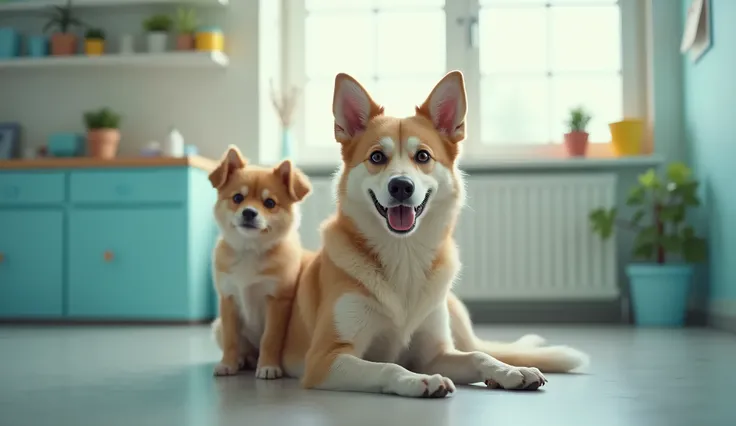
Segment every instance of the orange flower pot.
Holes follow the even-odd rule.
[[[111,159],[116,157],[120,139],[120,133],[118,129],[89,129],[87,135],[87,155],[94,158],[107,159]]]
[[[571,132],[564,135],[564,141],[569,155],[575,157],[585,156],[587,151],[589,134],[586,132]]]
[[[183,51],[194,50],[195,46],[195,39],[194,34],[186,34],[182,33],[177,36],[176,43],[176,50]]]
[[[57,33],[52,34],[51,41],[51,54],[55,56],[65,56],[77,54],[77,48],[78,40],[76,34],[66,33]]]

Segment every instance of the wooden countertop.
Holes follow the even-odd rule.
[[[123,157],[107,160],[81,157],[69,158],[48,158],[24,159],[0,160],[0,171],[7,170],[40,169],[77,168],[120,168],[175,167],[194,167],[208,172],[213,170],[218,165],[216,161],[204,157],[196,156],[189,156],[187,157]]]

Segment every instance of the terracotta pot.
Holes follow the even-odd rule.
[[[195,44],[195,39],[194,34],[186,34],[182,33],[177,36],[176,45],[176,50],[184,51],[189,50],[194,50]]]
[[[588,140],[589,134],[586,132],[571,132],[564,135],[564,141],[569,155],[574,157],[585,156],[587,150],[588,144]]]
[[[89,129],[87,135],[87,155],[94,158],[107,159],[111,159],[116,157],[120,139],[120,133],[118,129]]]
[[[76,54],[77,50],[77,35],[70,33],[57,33],[52,34],[51,41],[51,54],[55,56],[63,56],[72,55]]]

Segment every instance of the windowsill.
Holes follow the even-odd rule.
[[[646,168],[660,166],[665,160],[658,154],[648,155],[621,157],[497,157],[492,159],[465,158],[460,160],[459,168],[465,172],[471,173],[505,171],[544,170],[613,170],[635,168]],[[302,162],[297,161],[296,165],[308,175],[321,175],[332,174],[338,167],[338,163]]]

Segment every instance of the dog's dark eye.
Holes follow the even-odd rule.
[[[383,164],[385,163],[387,159],[384,153],[380,151],[374,151],[370,156],[370,163],[378,165]]]
[[[275,207],[276,206],[276,202],[272,199],[271,198],[267,198],[263,203],[266,208],[271,209]]]
[[[242,194],[238,193],[232,197],[232,201],[236,204],[240,204],[244,201],[244,197]]]
[[[424,150],[419,150],[415,155],[415,161],[420,164],[423,164],[428,162],[431,158],[431,157],[428,151]]]

